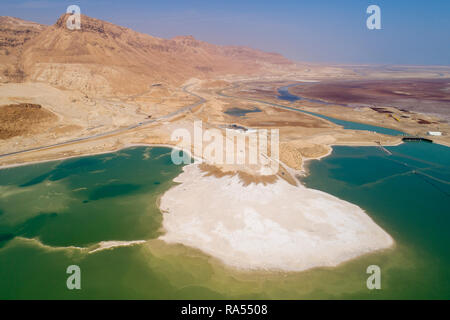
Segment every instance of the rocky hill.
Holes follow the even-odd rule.
[[[0,16],[0,82],[13,81],[22,81],[25,76],[20,65],[20,59],[24,45],[29,41],[41,33],[46,27],[46,26],[12,17],[8,17]]]
[[[60,87],[82,90],[82,92],[108,95],[113,94],[129,94],[143,92],[153,83],[163,83],[178,85],[193,77],[204,78],[230,74],[253,74],[269,70],[293,67],[293,63],[279,54],[263,52],[245,47],[213,45],[196,39],[191,36],[183,36],[170,39],[163,39],[144,34],[97,19],[82,15],[81,30],[70,30],[66,28],[66,21],[70,15],[62,15],[54,25],[47,27],[13,18],[5,17],[0,20],[0,51],[2,66],[1,81],[34,81],[45,82]]]

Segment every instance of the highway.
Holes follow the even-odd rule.
[[[198,106],[206,102],[204,98],[196,94],[189,91],[188,90],[189,85],[183,87],[183,91],[199,99],[200,100],[196,102],[171,113],[156,119],[146,120],[130,126],[123,128],[118,129],[89,136],[74,139],[50,145],[43,146],[12,152],[10,153],[0,154],[0,158],[2,158],[10,156],[29,152],[43,150],[56,147],[69,145],[72,144],[110,136],[115,135],[119,133],[124,133],[131,130],[150,124],[156,123],[163,120],[166,120],[182,113],[189,111]]]

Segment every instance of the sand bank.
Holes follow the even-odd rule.
[[[361,208],[326,193],[301,186],[294,186],[281,179],[272,184],[251,184],[245,187],[238,176],[226,176],[222,177],[206,176],[197,165],[184,166],[184,171],[174,181],[181,183],[168,191],[161,198],[160,207],[163,212],[163,227],[167,233],[160,238],[169,243],[179,243],[199,249],[230,266],[242,269],[259,269],[268,270],[299,271],[322,266],[335,266],[340,263],[370,252],[390,247],[394,243],[392,238],[374,222]]]
[[[80,252],[84,252],[90,254],[105,250],[114,249],[118,247],[125,247],[137,245],[146,243],[148,240],[119,241],[102,241],[93,245],[88,247],[70,246],[53,246],[42,243],[38,238],[28,238],[19,236],[14,238],[15,239],[11,241],[18,241],[26,243],[30,243],[38,246],[45,249],[50,250],[75,250]]]
[[[89,254],[91,254],[99,251],[111,249],[118,247],[133,246],[133,245],[142,244],[146,242],[146,240],[137,240],[133,241],[102,241],[96,245],[99,246],[94,249],[89,251]]]

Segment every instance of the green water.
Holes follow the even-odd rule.
[[[81,299],[85,298],[114,299],[251,298],[319,299],[324,298],[363,299],[392,298],[450,298],[449,213],[449,199],[450,149],[433,144],[417,143],[388,148],[395,154],[389,157],[376,147],[335,147],[332,155],[319,161],[312,161],[309,166],[310,175],[302,181],[308,186],[322,190],[359,205],[379,224],[392,235],[396,242],[395,248],[362,257],[334,268],[321,268],[298,273],[243,272],[230,269],[197,250],[180,245],[168,245],[156,238],[164,231],[160,229],[162,217],[157,207],[157,198],[173,184],[172,179],[181,172],[181,168],[173,165],[170,158],[170,150],[165,148],[131,148],[115,153],[0,170],[0,299]],[[144,244],[99,251],[92,253],[72,247],[89,247],[106,240],[149,240]],[[382,272],[382,291],[369,291],[366,287],[366,267],[372,264],[380,265]],[[82,273],[81,290],[70,291],[66,287],[66,267],[73,264],[79,265]],[[414,171],[439,178],[442,182],[412,172]]]
[[[409,272],[396,271],[387,274],[388,281],[398,286],[392,290],[405,290],[397,297],[432,298],[450,298],[450,251],[448,247],[450,243],[450,148],[438,145],[421,142],[422,143],[408,143],[395,147],[387,147],[394,154],[390,156],[379,149],[371,147],[334,147],[332,156],[320,161],[313,161],[310,165],[311,174],[303,182],[309,187],[319,189],[363,207],[377,223],[393,236],[399,248],[394,251],[391,258],[396,259],[396,255],[410,250],[410,261],[404,261],[404,267],[410,268]]]
[[[227,109],[224,113],[232,116],[239,117],[244,117],[249,113],[261,112],[261,110],[259,108],[255,107],[252,109],[245,109],[234,107],[236,108],[231,108]]]

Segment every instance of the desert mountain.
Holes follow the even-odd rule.
[[[70,15],[62,15],[53,26],[47,27],[8,17],[0,19],[0,53],[3,59],[6,55],[6,50],[16,58],[14,76],[9,72],[0,75],[8,81],[24,80],[45,82],[56,86],[80,90],[86,93],[109,94],[129,94],[143,92],[153,83],[163,83],[178,85],[193,77],[202,78],[230,74],[252,74],[272,69],[291,67],[294,64],[279,54],[263,52],[245,47],[214,45],[197,40],[191,36],[176,37],[172,39],[163,39],[144,34],[100,20],[82,15],[81,30],[70,30],[66,28],[66,21]]]
[[[22,81],[24,76],[19,66],[19,58],[22,54],[22,50],[26,42],[34,38],[47,27],[46,26],[12,17],[1,17],[0,18],[0,82],[9,81]]]

